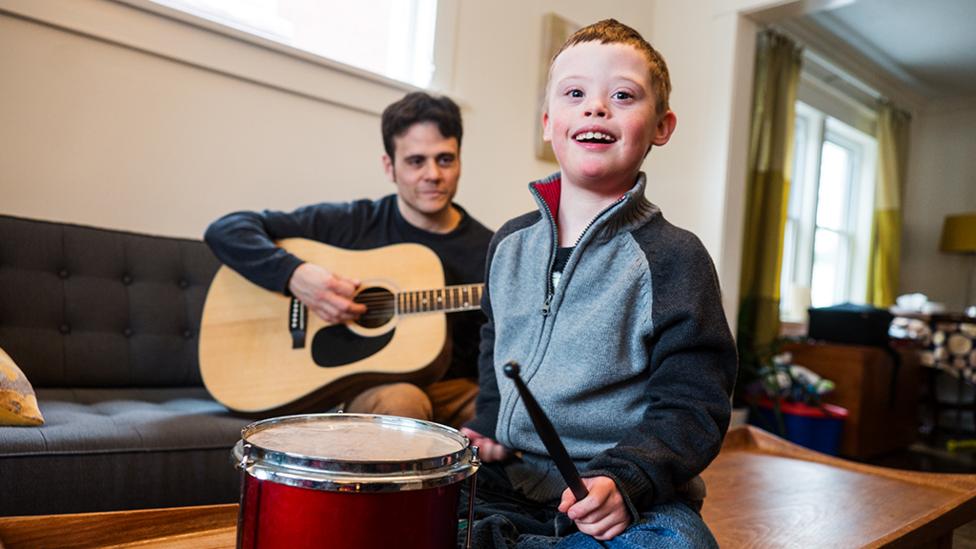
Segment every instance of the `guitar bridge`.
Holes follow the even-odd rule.
[[[292,297],[290,301],[290,308],[288,318],[289,326],[288,328],[292,338],[292,348],[295,349],[305,348],[307,321],[307,307],[296,298]]]

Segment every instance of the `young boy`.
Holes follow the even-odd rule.
[[[731,392],[737,366],[735,348],[721,305],[717,276],[706,250],[695,236],[670,224],[644,196],[646,177],[639,169],[650,148],[667,144],[677,120],[668,107],[669,79],[664,59],[634,30],[612,19],[583,28],[572,36],[552,60],[543,118],[544,136],[552,145],[562,171],[529,186],[541,210],[512,219],[497,232],[490,246],[483,308],[489,319],[482,331],[479,394],[475,419],[463,430],[480,449],[484,465],[479,473],[474,538],[478,547],[597,546],[595,540],[611,540],[606,547],[709,547],[716,542],[698,514],[705,490],[699,474],[718,453],[729,420]],[[521,364],[523,379],[548,414],[582,476],[589,495],[577,502],[549,457],[511,380],[501,370],[510,359]]]

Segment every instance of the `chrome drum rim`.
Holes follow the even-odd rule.
[[[295,487],[326,491],[349,492],[392,492],[433,488],[453,484],[472,476],[480,465],[476,453],[469,440],[457,430],[433,422],[382,415],[334,413],[298,415],[278,417],[255,422],[242,429],[242,437],[233,448],[232,455],[235,462],[244,472],[257,479]],[[458,443],[462,449],[447,454],[411,460],[353,460],[324,458],[262,447],[249,441],[250,437],[259,432],[281,426],[323,421],[380,425],[387,428],[436,434]]]

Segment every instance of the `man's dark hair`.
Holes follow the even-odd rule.
[[[463,131],[460,110],[456,103],[446,96],[434,97],[424,92],[411,92],[400,100],[387,106],[382,113],[381,125],[384,147],[387,155],[393,160],[395,151],[394,138],[404,134],[415,124],[425,122],[433,122],[437,125],[442,136],[446,138],[456,137],[460,149]]]

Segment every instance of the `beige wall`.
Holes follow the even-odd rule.
[[[380,196],[393,190],[380,170],[379,108],[404,93],[402,86],[362,81],[313,64],[292,60],[285,71],[271,58],[284,56],[161,18],[109,0],[30,2],[26,0],[0,0],[0,213],[198,238],[210,220],[234,208],[290,208],[310,202]],[[460,202],[491,228],[533,207],[524,184],[557,168],[534,158],[537,86],[543,14],[551,10],[581,24],[612,15],[640,30],[668,58],[674,86],[672,102],[679,119],[677,133],[666,147],[652,152],[644,168],[651,174],[648,195],[672,221],[697,233],[715,258],[731,317],[737,300],[745,152],[755,26],[739,10],[804,3],[762,0],[672,2],[500,0],[494,2],[458,1],[454,78],[449,93],[462,104],[466,125]],[[235,67],[231,74],[209,68],[219,56]],[[210,41],[195,51],[194,34]],[[289,80],[289,86],[275,86],[279,79]]]
[[[974,280],[967,280],[971,261],[976,258],[942,253],[938,250],[943,218],[948,214],[976,211],[976,105],[976,101],[933,103],[913,117],[910,159],[904,201],[904,231],[902,269],[899,293],[922,292],[931,300],[944,303],[950,311],[960,311],[964,305],[966,284],[974,285]],[[972,295],[976,297],[976,288],[972,288]]]
[[[308,202],[380,195],[393,189],[383,176],[379,160],[382,150],[377,115],[260,84],[0,12],[0,138],[0,212],[19,215],[164,234],[199,237],[210,220],[232,209],[269,207],[287,209]],[[106,14],[132,26],[158,18],[109,1],[73,3],[95,22]],[[384,89],[389,100],[402,96],[403,90]]]
[[[42,12],[38,17],[27,1],[1,0],[0,11],[0,73],[6,75],[0,88],[0,144],[5,152],[0,163],[0,212],[174,235],[199,236],[210,219],[238,208],[292,208],[309,202],[381,196],[394,190],[382,173],[378,110],[407,91],[376,84],[381,96],[365,109],[355,109],[132,48],[144,44],[139,37],[110,35],[107,41],[78,33],[106,21],[142,25],[154,32],[174,32],[179,25],[171,22],[159,31],[158,17],[106,0],[59,5],[80,12],[74,20]],[[513,3],[507,8],[476,2],[460,3],[452,96],[462,104],[467,125],[462,159],[464,174],[458,200],[492,228],[533,206],[524,184],[558,169],[554,164],[537,161],[533,155],[538,65],[545,2]],[[603,2],[598,9],[586,1],[560,3],[561,14],[582,23],[614,15],[647,33],[651,27],[651,7],[631,2]],[[521,17],[512,18],[517,3]],[[122,46],[110,40],[132,41]]]

